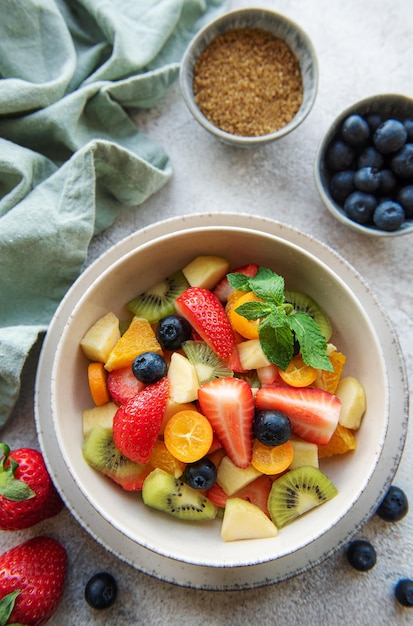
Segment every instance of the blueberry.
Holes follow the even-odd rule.
[[[95,609],[106,609],[113,605],[116,600],[118,590],[116,581],[112,575],[106,572],[100,572],[91,577],[91,578],[87,583],[85,589],[85,599],[90,606]]]
[[[348,169],[351,165],[355,156],[355,152],[353,148],[342,140],[337,139],[332,142],[327,149],[326,158],[326,162],[329,168],[336,171]]]
[[[407,141],[413,141],[413,119],[409,118],[404,120],[404,124],[407,131]]]
[[[167,374],[167,366],[164,358],[160,355],[154,352],[144,352],[135,358],[132,364],[132,370],[135,377],[142,382],[146,384],[152,384],[157,382]]]
[[[397,486],[391,485],[387,492],[387,493],[379,506],[376,513],[384,520],[390,522],[397,522],[407,515],[409,508],[407,497],[403,490]]]
[[[370,113],[365,116],[365,118],[371,131],[374,133],[376,129],[380,126],[383,120],[382,121],[382,116],[378,113]]]
[[[354,176],[355,172],[352,170],[343,170],[335,173],[332,177],[330,181],[329,187],[331,195],[333,199],[340,203],[344,202],[347,196],[355,190],[354,181]]]
[[[402,606],[407,607],[413,607],[413,580],[409,579],[400,579],[396,585],[394,591],[396,599]]]
[[[255,413],[253,428],[254,435],[259,441],[265,445],[272,446],[277,446],[283,444],[291,438],[292,432],[291,422],[285,414],[276,410],[262,410]]]
[[[186,465],[183,476],[186,483],[194,489],[205,490],[210,489],[215,484],[217,477],[217,469],[214,463],[208,458],[205,457],[197,461]]]
[[[404,145],[407,139],[407,131],[403,123],[398,120],[392,119],[388,119],[378,127],[374,134],[373,139],[375,147],[383,154],[388,154],[396,152]]]
[[[405,219],[405,215],[402,206],[396,202],[391,200],[386,200],[377,205],[373,215],[373,223],[379,228],[386,231],[393,231],[399,228]]]
[[[190,339],[192,331],[191,327],[188,321],[182,317],[177,315],[169,315],[159,320],[156,329],[156,336],[163,349],[170,350],[176,350],[180,349],[183,342]]]
[[[373,146],[367,146],[360,154],[358,158],[357,165],[358,169],[365,167],[372,167],[380,169],[384,163],[384,159],[381,153]]]
[[[367,194],[360,191],[355,191],[347,198],[344,204],[344,209],[348,217],[354,221],[361,224],[367,224],[371,222],[373,214],[377,206],[377,199],[371,194]]]
[[[380,173],[381,174],[380,179],[380,184],[379,189],[380,193],[384,194],[388,194],[394,191],[397,184],[397,180],[393,172],[389,169],[382,169]]]
[[[361,539],[352,541],[347,548],[346,556],[349,563],[353,568],[359,571],[367,571],[373,568],[376,563],[376,551],[370,542]]]
[[[366,120],[361,115],[353,114],[346,118],[343,123],[341,129],[342,136],[346,143],[350,144],[352,146],[359,147],[365,144],[370,135],[370,128]]]
[[[371,167],[364,167],[358,170],[357,170],[354,176],[354,181],[355,187],[359,190],[367,193],[371,193],[375,191],[380,187],[381,181],[381,173],[378,169]]]
[[[402,205],[403,209],[404,209],[406,218],[413,218],[413,185],[408,185],[400,189],[396,199],[397,202]]]
[[[391,158],[390,164],[392,171],[399,177],[403,179],[413,177],[413,143],[407,143]]]

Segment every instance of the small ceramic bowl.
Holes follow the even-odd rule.
[[[330,185],[332,173],[327,166],[326,161],[327,150],[334,139],[339,137],[343,121],[350,115],[357,114],[364,116],[374,113],[380,114],[383,120],[390,118],[401,120],[413,119],[413,99],[403,95],[395,94],[383,94],[366,98],[348,107],[334,120],[319,146],[315,162],[315,178],[318,189],[324,204],[334,217],[354,231],[366,235],[376,237],[393,237],[413,233],[413,218],[405,219],[401,226],[395,230],[388,231],[380,229],[372,223],[362,224],[350,219],[344,209],[343,204],[334,199],[331,194]],[[413,185],[413,176],[409,180],[399,181],[399,184],[406,184]]]
[[[403,360],[398,350],[398,342],[375,299],[355,270],[329,249],[308,236],[282,224],[255,216],[230,213],[186,216],[165,221],[135,233],[109,250],[84,273],[67,294],[55,316],[44,343],[36,384],[36,417],[39,439],[52,476],[69,508],[82,525],[108,549],[135,567],[164,580],[192,587],[214,589],[236,589],[265,585],[302,571],[329,555],[347,540],[374,511],[396,470],[403,446],[405,427]],[[139,493],[127,492],[88,465],[82,455],[82,411],[93,406],[87,380],[88,362],[78,344],[89,327],[110,310],[124,320],[127,315],[125,303],[201,254],[226,256],[232,268],[249,263],[270,267],[284,277],[288,288],[302,290],[317,300],[330,317],[334,330],[331,341],[347,356],[345,372],[358,378],[364,386],[367,397],[367,410],[357,436],[358,450],[343,456],[320,460],[320,466],[337,486],[339,494],[333,499],[281,529],[277,538],[224,543],[220,535],[220,521],[186,523],[144,505]]]
[[[279,139],[292,131],[300,125],[311,111],[316,97],[318,82],[318,67],[316,55],[312,44],[306,33],[296,24],[286,17],[273,11],[259,8],[248,8],[232,11],[214,20],[196,35],[188,47],[182,61],[180,73],[180,84],[185,103],[195,119],[208,131],[213,135],[228,144],[241,147],[255,147]],[[199,56],[204,50],[216,37],[225,33],[229,30],[242,28],[263,29],[285,42],[298,60],[303,86],[303,99],[300,107],[291,121],[279,129],[272,133],[256,136],[241,136],[224,131],[209,121],[197,105],[194,95],[194,66]]]

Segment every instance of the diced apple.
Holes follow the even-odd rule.
[[[341,401],[341,407],[339,421],[341,425],[352,430],[356,430],[360,427],[361,421],[366,409],[366,397],[364,388],[356,378],[351,376],[348,376],[341,379],[337,387],[335,394]]]
[[[198,256],[185,267],[182,270],[185,277],[191,286],[196,287],[201,287],[207,289],[211,289],[227,274],[229,267],[229,262],[224,258],[217,256]]]
[[[168,376],[170,383],[170,397],[173,402],[180,403],[186,403],[191,402],[197,399],[199,384],[198,379],[194,365],[184,356],[177,352],[172,353],[168,372]]]
[[[251,465],[246,468],[240,468],[234,465],[234,464],[228,456],[224,456],[222,459],[218,468],[217,477],[217,483],[220,485],[227,495],[231,496],[261,475],[262,473]]]
[[[317,444],[313,443],[294,437],[293,436],[290,440],[294,450],[294,455],[293,460],[288,469],[293,469],[302,466],[308,466],[319,467],[318,454],[318,448]]]
[[[277,536],[278,530],[274,524],[258,506],[240,498],[229,498],[226,503],[221,530],[221,536],[225,542],[252,539],[271,538]]]
[[[110,353],[120,337],[119,320],[114,313],[109,312],[92,325],[81,340],[80,345],[86,357],[93,361],[97,361],[105,363]]]
[[[271,363],[263,352],[259,339],[250,339],[237,344],[238,353],[242,368],[245,370],[251,370],[261,368],[270,365]]]
[[[84,410],[82,414],[82,425],[84,437],[86,437],[94,425],[98,424],[106,428],[112,428],[113,424],[113,418],[119,407],[114,402],[109,402],[103,405]]]

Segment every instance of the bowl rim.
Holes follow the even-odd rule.
[[[246,7],[232,10],[212,20],[196,34],[187,47],[181,62],[179,76],[179,81],[182,95],[185,103],[195,120],[199,122],[208,132],[230,145],[247,147],[267,143],[279,139],[288,134],[302,123],[310,113],[314,105],[318,91],[319,71],[317,56],[313,43],[308,35],[299,24],[283,14],[271,9],[256,7]],[[241,17],[255,14],[265,14],[288,25],[291,29],[296,31],[300,38],[305,44],[306,48],[310,54],[314,80],[314,87],[304,108],[304,101],[294,117],[290,122],[278,130],[265,135],[255,136],[245,136],[231,134],[221,129],[210,122],[196,105],[193,98],[193,92],[186,79],[187,69],[194,50],[205,40],[205,43],[199,53],[218,35],[209,38],[208,35],[217,27],[221,27],[224,33],[231,25],[231,20],[236,17]]]
[[[339,221],[356,232],[369,236],[383,238],[402,236],[413,233],[413,219],[407,219],[400,228],[394,231],[387,231],[381,230],[373,225],[367,225],[359,224],[347,217],[343,209],[331,196],[327,190],[327,185],[325,179],[324,157],[328,146],[330,142],[336,134],[339,126],[344,120],[349,115],[356,111],[364,114],[372,110],[372,105],[379,102],[379,106],[385,105],[388,101],[395,100],[399,101],[401,105],[411,106],[413,116],[413,97],[404,94],[394,93],[387,93],[368,96],[346,107],[331,123],[327,131],[319,143],[314,162],[314,175],[317,188],[325,206],[332,215]]]
[[[121,537],[116,537],[117,547],[113,549],[110,538],[117,530],[111,527],[109,536],[104,520],[93,520],[94,528],[90,527],[75,509],[70,507],[77,520],[91,533],[94,538],[119,557],[140,569],[159,578],[172,582],[199,588],[227,589],[243,587],[248,588],[259,586],[280,580],[305,570],[326,557],[339,546],[335,546],[326,553],[317,556],[313,562],[306,562],[305,566],[296,563],[283,570],[283,566],[280,562],[281,571],[268,572],[263,564],[245,564],[248,572],[240,573],[240,568],[230,568],[223,572],[211,572],[211,568],[200,566],[183,565],[180,562],[181,576],[168,562],[168,558],[150,553],[142,547],[135,546],[134,555],[130,553],[131,547],[127,542],[125,547]],[[102,262],[110,264],[116,256],[116,252],[123,247],[127,247],[139,237],[151,236],[155,228],[170,228],[178,223],[185,230],[189,229],[193,222],[198,220],[197,227],[202,225],[206,218],[213,221],[229,220],[228,225],[230,227],[235,214],[210,214],[206,216],[194,215],[178,218],[169,219],[137,232],[117,244],[94,262],[85,272],[92,276]],[[49,426],[46,418],[41,419],[41,409],[44,409],[44,401],[50,402],[50,389],[47,389],[47,373],[50,372],[51,358],[47,351],[42,350],[41,360],[36,381],[36,402],[35,406],[36,426],[38,430],[40,443],[45,453],[46,461],[49,465],[49,455],[53,456],[55,450],[50,447],[56,444],[53,433],[42,431]],[[70,297],[68,302],[66,298],[60,306],[46,339],[52,342],[66,322],[65,318],[70,310]],[[404,443],[405,432],[401,432],[398,443],[397,452],[393,451],[391,458],[393,465],[389,472],[387,468],[385,484],[380,494],[374,493],[375,500],[374,505],[379,501],[397,468]],[[303,237],[305,243],[309,236],[272,220],[259,218],[261,229],[265,234],[272,226],[276,231],[279,227],[290,233]],[[65,500],[67,491],[69,500],[75,496],[79,499],[78,487],[71,482],[67,483],[67,477],[63,468],[59,468],[59,472],[64,472],[55,480],[59,486],[61,480],[65,483],[62,494]],[[391,348],[396,349],[400,370],[403,375],[403,361],[401,353],[397,349],[397,340],[393,337],[391,341]],[[237,219],[246,221],[247,228],[251,228],[251,220],[258,217],[236,214]],[[339,257],[339,269],[343,262],[350,268],[353,279],[360,280],[361,278],[355,270]],[[357,527],[362,524],[371,513],[372,507],[365,513]],[[405,375],[396,380],[398,385],[405,385]],[[95,533],[97,525],[102,531],[102,523],[105,539],[99,535],[99,530]],[[87,499],[81,496],[80,501],[84,506],[88,506]],[[56,468],[52,463],[51,470],[52,476],[56,477]],[[405,423],[397,425],[399,430],[405,428]],[[79,278],[81,284],[86,280],[84,275]],[[332,250],[321,244],[331,254]],[[189,571],[194,578],[187,578]],[[374,316],[379,314],[374,307]],[[372,293],[368,291],[368,298],[372,297]],[[363,280],[363,292],[366,288]],[[314,241],[318,247],[320,242]],[[353,528],[351,534],[357,531]],[[368,485],[366,491],[370,490]],[[339,256],[334,252],[335,257]]]

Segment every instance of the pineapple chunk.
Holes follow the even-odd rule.
[[[335,394],[341,401],[341,407],[339,421],[341,425],[352,430],[356,430],[360,427],[361,421],[366,409],[366,401],[365,390],[359,381],[350,375],[341,379],[337,387]]]
[[[224,456],[219,465],[217,475],[217,483],[220,485],[227,495],[231,496],[261,475],[261,472],[251,465],[246,468],[240,468],[234,465],[234,464],[228,456]]]
[[[112,428],[113,424],[113,418],[119,407],[114,402],[109,402],[103,405],[84,410],[82,414],[82,424],[84,437],[86,437],[94,425],[98,424],[106,428]]]
[[[216,256],[198,256],[185,267],[182,271],[189,284],[194,287],[201,287],[207,289],[211,289],[227,274],[229,267],[229,262],[224,258]]]
[[[290,440],[294,450],[294,455],[293,460],[288,469],[293,469],[302,466],[312,466],[317,468],[319,467],[318,454],[318,448],[317,444],[293,437]]]
[[[86,357],[93,361],[105,363],[110,353],[120,338],[119,319],[111,311],[101,318],[89,329],[81,340],[80,345]]]
[[[173,402],[180,403],[186,403],[191,402],[197,399],[199,384],[195,366],[184,356],[177,352],[172,353],[168,372],[168,376],[170,383],[170,397]]]
[[[240,540],[270,538],[277,536],[278,532],[277,528],[274,524],[259,507],[247,501],[240,498],[229,498],[226,503],[221,530],[221,537],[227,542]]]
[[[271,364],[262,349],[259,339],[250,339],[237,344],[238,353],[242,368],[245,370],[252,370],[261,368]]]

